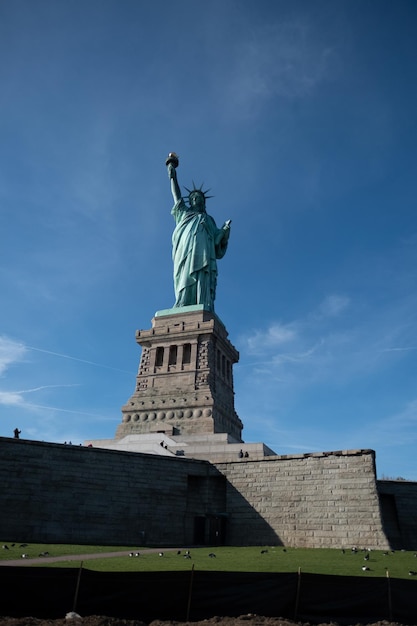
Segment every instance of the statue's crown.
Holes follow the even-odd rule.
[[[206,194],[211,190],[209,189],[208,189],[204,191],[203,188],[204,183],[198,188],[197,186],[196,188],[194,181],[193,182],[193,187],[191,190],[186,187],[184,187],[188,193],[188,199],[192,193],[197,193],[201,194],[204,198],[205,200],[214,197]]]

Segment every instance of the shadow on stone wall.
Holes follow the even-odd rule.
[[[275,545],[279,546],[284,545],[280,537],[277,533],[255,508],[229,481],[226,490],[228,518],[227,524],[226,543],[229,545],[239,546],[260,545]]]
[[[400,549],[413,550],[417,549],[417,482],[397,480],[378,480],[377,483],[383,527],[391,547],[396,550]]]

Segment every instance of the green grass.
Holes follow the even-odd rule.
[[[123,557],[100,558],[83,560],[83,568],[98,571],[188,571],[194,566],[195,570],[204,571],[294,572],[325,574],[371,577],[385,577],[388,569],[390,578],[405,578],[417,581],[417,576],[409,576],[409,570],[417,570],[417,558],[412,551],[385,552],[381,551],[362,552],[352,553],[349,548],[344,553],[338,549],[318,549],[267,547],[223,547],[190,549],[192,559],[184,559],[184,549],[179,555],[176,551],[163,550],[164,556],[160,557],[157,552],[146,552],[146,548],[113,546],[59,545],[31,544],[23,548],[18,544],[13,548],[8,544],[10,550],[0,550],[0,560],[20,558],[23,551],[30,557],[36,557],[42,552],[48,551],[50,556],[62,556],[62,561],[51,563],[40,561],[36,566],[53,567],[70,567],[79,568],[81,560],[69,561],[65,559],[66,555],[79,555],[109,552],[127,552]],[[140,553],[139,557],[128,557],[131,551]],[[365,554],[369,554],[369,561],[364,560]],[[369,571],[362,571],[363,566],[369,567]],[[214,553],[216,557],[210,558],[209,553]]]
[[[0,545],[7,545],[8,549],[4,549],[0,548],[0,560],[20,559],[22,554],[27,554],[29,558],[36,558],[43,552],[49,552],[49,556],[62,556],[82,554],[94,554],[101,553],[116,552],[125,550],[130,551],[132,546],[108,546],[86,545],[58,544],[39,544],[34,543],[28,544],[25,542],[12,542],[2,541]]]

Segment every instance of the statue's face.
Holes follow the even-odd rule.
[[[204,212],[205,210],[205,200],[204,195],[197,191],[195,192],[190,193],[189,198],[190,206],[196,211],[200,212]]]

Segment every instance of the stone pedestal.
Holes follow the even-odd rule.
[[[152,329],[137,331],[136,339],[142,350],[135,391],[122,410],[122,421],[116,432],[116,440],[132,434],[163,433],[167,435],[183,435],[227,433],[240,443],[243,425],[234,409],[233,364],[238,362],[239,354],[229,340],[226,328],[214,313],[205,310],[199,305],[159,311],[152,319]]]

